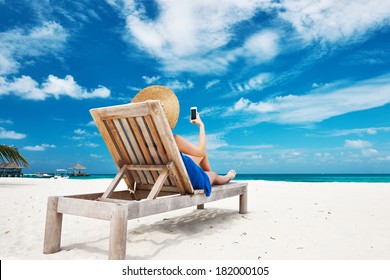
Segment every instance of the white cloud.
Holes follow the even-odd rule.
[[[251,123],[253,124],[266,121],[280,123],[291,124],[320,122],[329,118],[347,113],[379,107],[384,105],[390,103],[390,74],[358,82],[351,82],[347,84],[339,82],[334,83],[333,86],[315,89],[304,95],[294,95],[280,96],[261,102],[253,102],[247,99],[242,98],[235,103],[228,112],[228,114],[236,113],[237,114],[244,113],[251,116]],[[373,133],[373,130],[369,132]]]
[[[56,148],[56,146],[51,144],[40,144],[42,145],[29,146],[25,146],[23,149],[31,151],[44,151],[48,148]]]
[[[229,63],[240,57],[254,58],[258,62],[266,61],[274,57],[278,51],[276,44],[277,35],[269,30],[262,32],[261,30],[247,40],[242,38],[243,46],[229,51],[222,49],[233,40],[237,39],[234,29],[236,25],[253,17],[260,8],[270,6],[263,0],[242,0],[238,1],[232,0],[225,1],[213,0],[182,1],[162,0],[156,1],[159,13],[155,19],[149,18],[142,5],[133,1],[114,1],[110,0],[109,4],[113,5],[126,19],[126,31],[128,40],[144,51],[159,59],[166,71],[175,72],[183,71],[200,73],[219,72],[225,71]]]
[[[86,130],[85,130],[78,128],[80,129],[75,129],[74,132],[75,134],[82,135],[86,135],[87,134]]]
[[[305,155],[301,153],[303,152],[292,150],[294,151],[281,151],[280,156],[281,159],[286,160],[299,160]]]
[[[215,150],[222,147],[226,147],[228,146],[227,142],[222,138],[224,138],[224,134],[222,133],[210,133],[206,135],[207,146],[207,150],[210,151]],[[187,136],[182,136],[190,142],[196,145],[198,144],[199,135],[185,135]]]
[[[251,63],[253,63],[253,60],[258,63],[271,60],[278,54],[279,50],[279,42],[278,44],[279,37],[277,33],[271,30],[266,30],[255,34],[248,38],[241,49],[242,55],[246,57],[251,60]]]
[[[252,155],[251,158],[252,159],[254,160],[263,159],[263,156],[258,154],[254,154],[256,155]]]
[[[171,81],[167,83],[166,82],[166,87],[167,87],[174,91],[178,91],[188,89],[190,89],[194,87],[194,83],[190,80],[188,80],[185,82],[181,82],[177,80],[173,80],[175,81]]]
[[[371,147],[372,145],[372,143],[367,141],[361,140],[345,140],[344,143],[344,147],[349,148],[359,149]]]
[[[256,151],[254,150],[265,149],[269,149],[274,147],[274,146],[269,144],[266,144],[262,145],[229,145],[229,148],[236,149],[251,150]]]
[[[68,139],[77,141],[81,140],[84,140],[85,138],[86,137],[77,136],[73,136]]]
[[[213,73],[226,71],[231,63],[246,58],[248,62],[253,65],[269,61],[286,49],[279,41],[280,39],[291,40],[299,48],[315,43],[347,44],[368,39],[370,31],[388,24],[390,12],[390,2],[381,0],[366,1],[362,0],[350,1],[328,0],[299,0],[295,1],[247,0],[196,0],[192,1],[170,0],[155,0],[157,15],[151,18],[142,4],[131,0],[105,0],[110,4],[126,19],[126,37],[128,41],[159,60],[166,71],[179,72]],[[255,15],[260,12],[268,14],[274,18],[270,26],[254,25],[251,34],[238,32],[236,27],[243,23],[250,22]],[[241,45],[227,51],[226,46],[241,41]]]
[[[144,79],[146,83],[146,84],[150,85],[148,84],[152,84],[160,79],[160,76],[154,76],[150,77],[146,76],[142,76],[142,79]]]
[[[102,156],[101,155],[92,153],[91,155],[90,153],[90,157],[92,158],[99,159],[97,158],[102,158]]]
[[[9,124],[13,124],[13,121],[12,120],[8,120],[0,119],[0,123]]]
[[[78,128],[73,131],[74,134],[76,134],[70,137],[67,137],[68,139],[78,141],[87,139],[95,137],[100,135],[96,132],[93,132],[91,133],[84,129]],[[83,141],[81,145],[80,143],[79,146],[96,147],[99,145],[92,143]],[[94,122],[93,123],[94,125]]]
[[[269,81],[272,75],[269,73],[261,73],[251,78],[246,82],[241,84],[236,84],[236,88],[239,92],[243,92],[253,90],[260,90],[264,88],[266,83]]]
[[[368,32],[378,27],[387,25],[390,15],[390,1],[374,0],[367,1],[363,0],[348,1],[330,0],[313,0],[309,1],[305,0],[289,1],[284,0],[280,2],[278,14],[280,18],[290,22],[297,32],[304,40],[308,42],[312,41],[329,42],[333,43],[337,42],[346,43],[358,40],[365,40]]]
[[[238,111],[243,110],[249,106],[251,102],[247,99],[243,98],[241,98],[234,104],[233,111]]]
[[[13,131],[7,131],[5,128],[1,127],[0,128],[0,139],[24,139],[26,136],[26,134],[20,133]]]
[[[212,80],[208,82],[207,83],[205,86],[206,91],[208,89],[209,89],[214,86],[218,84],[219,82],[220,84],[220,80],[216,79],[214,80]]]
[[[369,135],[374,135],[378,133],[379,132],[386,132],[390,131],[390,127],[371,127],[369,128],[350,129],[342,130],[340,130],[330,134],[332,136],[344,136],[353,134],[358,135],[368,134]]]
[[[37,26],[26,30],[19,28],[12,29],[4,32],[0,32],[0,52],[0,75],[14,74],[18,72],[23,63],[20,62],[21,59],[38,57],[56,54],[56,55],[63,50],[69,33],[59,24],[55,22],[44,22],[41,26]]]
[[[317,152],[313,155],[316,157],[321,158],[329,158],[333,156],[329,153],[325,152],[326,153]]]
[[[362,150],[362,155],[365,157],[370,157],[378,155],[380,153],[375,149],[372,148],[368,149]]]
[[[383,161],[390,161],[390,155],[387,156],[378,158],[378,160]]]
[[[49,75],[46,81],[41,85],[30,77],[24,75],[19,78],[14,78],[10,80],[0,76],[0,95],[6,95],[13,94],[24,99],[37,100],[44,100],[49,97],[54,97],[58,99],[62,96],[67,96],[76,99],[99,98],[105,98],[110,96],[110,90],[105,87],[100,86],[96,89],[89,91],[78,85],[72,76],[68,75],[63,79],[57,77],[53,75]]]
[[[16,60],[12,58],[12,56],[8,51],[0,49],[0,75],[5,74],[18,72],[17,71],[20,65],[19,64]]]
[[[85,146],[91,148],[95,148],[99,146],[99,144],[93,143],[87,142],[89,143],[85,143]]]
[[[85,125],[87,126],[96,127],[96,125],[94,121],[93,120],[89,122]]]
[[[53,75],[49,75],[47,81],[43,85],[43,91],[54,96],[54,97],[58,99],[62,95],[68,96],[77,99],[101,98],[105,98],[110,96],[110,90],[105,87],[101,86],[89,92],[85,89],[80,86],[76,83],[71,75],[67,75],[64,80]]]

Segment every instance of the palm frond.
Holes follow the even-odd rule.
[[[8,162],[12,162],[16,163],[21,166],[29,167],[29,164],[25,158],[14,148],[9,146],[1,145],[0,146],[0,163]]]

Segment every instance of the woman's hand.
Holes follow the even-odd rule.
[[[191,120],[189,121],[193,124],[195,124],[199,127],[203,127],[204,125],[200,117],[199,113],[197,113],[196,118],[197,119]]]

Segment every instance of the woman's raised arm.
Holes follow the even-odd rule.
[[[199,128],[199,142],[198,146],[195,145],[189,142],[184,138],[179,135],[174,135],[175,140],[178,147],[179,151],[185,153],[185,154],[197,157],[205,157],[206,155],[206,137],[205,128],[203,123],[199,116],[199,114],[197,114],[197,118],[196,119],[191,121],[191,123],[196,124]]]

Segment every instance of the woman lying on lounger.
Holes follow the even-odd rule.
[[[236,173],[234,170],[230,170],[226,175],[222,176],[211,170],[211,168],[206,150],[206,137],[205,128],[203,123],[198,113],[197,114],[197,118],[195,120],[191,120],[191,123],[196,124],[199,128],[199,142],[198,147],[188,141],[180,135],[175,134],[174,137],[179,150],[182,154],[183,160],[190,178],[193,185],[199,185],[205,189],[207,195],[208,184],[215,185],[221,185],[227,183],[235,177]]]
[[[199,142],[198,146],[191,143],[181,136],[175,134],[174,137],[178,148],[180,152],[192,185],[194,189],[204,189],[206,196],[211,195],[211,185],[221,185],[227,183],[235,177],[237,173],[233,170],[230,170],[226,175],[222,176],[211,170],[206,149],[206,135],[204,125],[198,113],[196,119],[190,121],[199,127]],[[160,100],[161,103],[169,124],[173,131],[178,119],[180,108],[178,100],[176,96],[169,88],[162,86],[151,86],[142,90],[133,98],[132,102],[139,102],[147,100]]]

